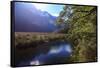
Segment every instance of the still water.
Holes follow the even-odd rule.
[[[18,66],[26,66],[26,65],[46,65],[46,64],[62,64],[62,63],[67,63],[67,61],[72,54],[72,48],[71,45],[69,43],[63,42],[61,41],[61,42],[54,42],[54,43],[52,43],[52,45],[50,45],[48,44],[48,46],[52,46],[49,48],[49,51],[46,52],[46,53],[42,53],[42,50],[41,50],[41,53],[35,56],[35,57],[29,58],[27,59],[27,61],[22,60],[19,64]],[[41,48],[40,49],[41,49]]]

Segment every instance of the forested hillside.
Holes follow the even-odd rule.
[[[77,6],[66,5],[63,9],[59,15],[59,17],[57,19],[57,25],[60,27],[65,27],[60,29],[62,30],[59,31],[59,32],[68,34],[67,40],[68,38],[69,42],[71,42],[73,46],[73,54],[71,58],[71,61],[74,62],[85,62],[98,61],[96,60],[97,58],[97,47],[96,38],[97,20],[96,22],[97,14],[97,7],[95,6]]]

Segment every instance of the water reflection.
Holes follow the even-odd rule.
[[[71,46],[67,44],[63,44],[58,47],[52,47],[48,53],[49,54],[57,54],[61,52],[67,52],[71,53],[72,52],[71,47]]]
[[[55,63],[53,64],[60,63],[63,61],[63,59],[64,59],[70,56],[72,52],[72,49],[70,45],[68,44],[62,43],[64,44],[59,44],[61,45],[51,47],[47,54],[41,54],[32,59],[32,62],[31,60],[30,65],[37,65],[48,64],[52,64]],[[62,61],[60,60],[61,58],[62,60]]]
[[[50,47],[48,52],[46,53],[42,53],[42,49],[40,54],[35,56],[36,57],[30,58],[28,59],[30,60],[24,61],[23,61],[19,64],[22,65],[42,65],[49,64],[53,64],[66,63],[68,58],[69,57],[70,57],[72,53],[72,49],[70,44],[63,42],[61,42],[57,43],[55,45],[55,42],[53,46],[53,44],[49,46],[52,46]]]

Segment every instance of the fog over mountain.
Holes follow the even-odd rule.
[[[20,3],[16,3],[15,8],[15,32],[53,32],[53,31],[57,29],[55,28],[57,28],[55,24],[57,24],[55,22],[57,17],[53,16],[47,12],[46,11],[42,11],[36,8],[35,7],[33,4],[30,4],[26,3],[28,4]]]

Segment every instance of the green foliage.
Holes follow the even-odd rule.
[[[97,12],[96,14],[97,10],[97,7],[89,6],[65,6],[63,10],[60,14],[60,15],[57,20],[57,25],[59,22],[59,25],[63,25],[60,23],[63,22],[63,24],[68,25],[68,27],[64,27],[64,29],[60,32],[63,32],[67,34],[68,34],[67,39],[72,43],[73,47],[73,52],[72,59],[71,57],[72,62],[83,62],[96,61],[97,56],[96,49],[97,51],[96,36],[96,21],[97,23],[96,19],[97,15],[96,16]],[[69,11],[67,11],[68,9]],[[70,13],[68,12],[70,11]]]

